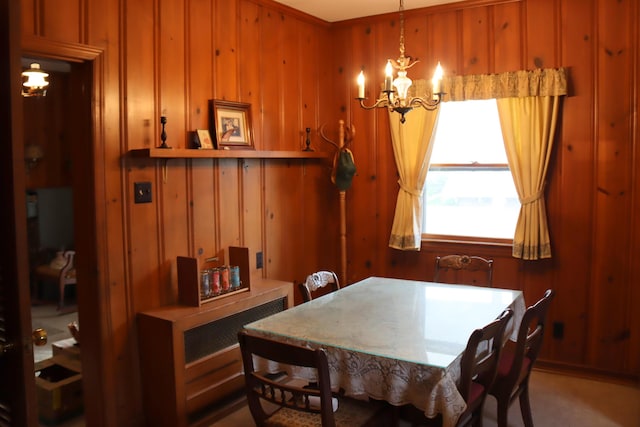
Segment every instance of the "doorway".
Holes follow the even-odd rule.
[[[77,289],[75,277],[76,234],[87,231],[78,229],[75,218],[82,215],[81,204],[75,200],[84,179],[77,166],[93,162],[83,147],[91,138],[90,89],[92,85],[87,68],[91,68],[89,64],[35,57],[22,57],[23,69],[35,62],[49,75],[49,86],[45,97],[23,97],[25,164],[26,178],[27,222],[32,330],[43,328],[47,334],[47,344],[34,347],[34,359],[37,376],[53,362],[57,366],[66,366],[52,356],[81,367],[78,343],[67,325],[79,323]],[[85,425],[80,405],[66,405],[63,401],[62,408],[70,406],[71,410],[44,411],[40,407],[38,417],[41,423],[48,424],[64,422],[68,425],[78,426]]]

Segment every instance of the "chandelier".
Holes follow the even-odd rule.
[[[428,110],[435,110],[438,106],[444,94],[441,90],[441,83],[443,71],[439,61],[432,79],[433,93],[431,99],[424,97],[408,97],[408,91],[413,82],[407,75],[407,70],[417,63],[418,61],[411,62],[411,57],[405,56],[404,35],[404,0],[400,0],[400,5],[399,9],[400,17],[400,47],[399,45],[400,57],[396,60],[388,59],[385,69],[385,77],[383,94],[373,105],[369,106],[365,105],[365,82],[363,70],[357,77],[358,89],[358,95],[357,99],[363,109],[386,108],[391,112],[398,112],[401,116],[400,122],[405,123],[405,114],[417,107],[422,107]],[[393,69],[397,69],[397,77],[393,80]]]

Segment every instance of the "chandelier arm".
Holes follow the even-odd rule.
[[[414,97],[410,99],[407,103],[408,106],[415,107],[420,106],[428,110],[435,110],[440,103],[442,98],[440,94],[436,94],[437,99],[431,100],[419,97]]]
[[[378,99],[375,103],[369,106],[365,105],[364,102],[365,98],[355,98],[360,101],[360,106],[364,109],[368,110],[380,107],[390,106],[390,105],[387,99],[383,98]]]
[[[360,102],[360,106],[364,109],[368,110],[380,107],[389,107],[389,109],[393,109],[395,107],[396,103],[392,100],[391,95],[395,92],[393,91],[383,90],[382,92],[386,94],[386,97],[382,97],[376,100],[374,104],[370,106],[366,106],[364,103],[365,98],[355,98]]]

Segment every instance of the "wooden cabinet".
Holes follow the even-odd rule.
[[[160,426],[201,426],[208,425],[244,400],[242,365],[241,356],[237,342],[237,333],[245,324],[284,310],[293,305],[293,283],[266,279],[252,279],[251,290],[198,306],[169,306],[138,314],[138,336],[143,394],[143,404],[147,425]]]

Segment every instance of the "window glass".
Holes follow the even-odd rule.
[[[425,187],[424,233],[428,235],[461,236],[512,240],[520,206],[506,158],[495,100],[448,102],[442,103],[430,166]]]

